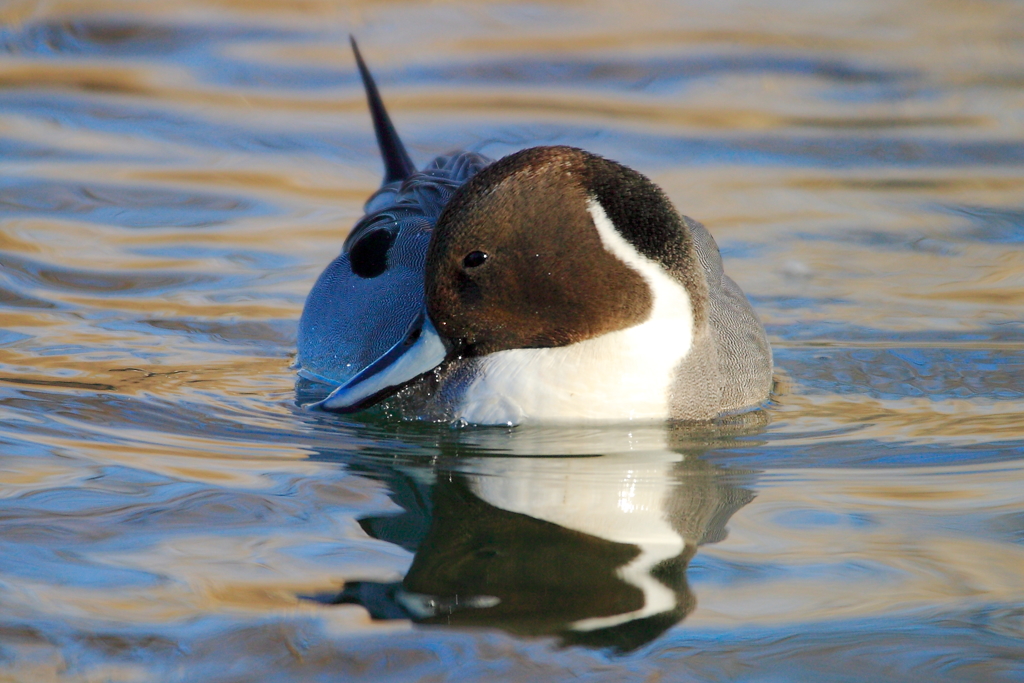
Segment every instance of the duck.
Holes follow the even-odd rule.
[[[366,213],[349,234],[339,255],[318,279],[307,298],[299,325],[297,363],[301,377],[331,386],[330,394],[308,407],[342,414],[361,411],[379,404],[406,418],[483,425],[592,421],[706,421],[758,409],[771,398],[773,362],[766,331],[739,286],[725,274],[718,246],[704,225],[678,212],[664,191],[642,173],[593,153],[571,146],[540,146],[521,150],[495,161],[469,150],[443,155],[417,172],[386,111],[374,81],[353,39],[352,44],[385,167],[384,182],[365,204]]]

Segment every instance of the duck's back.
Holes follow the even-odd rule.
[[[674,419],[702,420],[755,407],[763,403],[771,390],[773,361],[771,349],[765,331],[746,297],[735,282],[725,274],[717,244],[702,224],[684,216],[684,221],[689,232],[707,283],[708,322],[706,327],[696,329],[692,351],[677,367],[671,400]]]

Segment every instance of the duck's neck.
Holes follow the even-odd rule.
[[[522,422],[593,420],[660,420],[670,417],[670,393],[676,369],[692,348],[694,337],[692,305],[686,289],[660,266],[637,252],[614,228],[598,202],[591,202],[589,208],[605,248],[642,276],[653,294],[653,305],[649,318],[641,324],[563,347],[507,350],[483,356],[477,362],[477,375],[468,387],[457,409],[457,416],[475,424],[518,424]]]

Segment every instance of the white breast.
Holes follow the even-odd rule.
[[[693,320],[690,299],[684,287],[668,275],[659,265],[642,255],[618,233],[597,199],[590,199],[588,208],[604,247],[644,279],[652,291],[653,305],[649,318],[639,325],[564,347],[541,349],[515,349],[490,354],[479,359],[479,373],[466,390],[457,409],[457,416],[475,424],[518,424],[522,422],[593,420],[660,420],[669,417],[669,392],[674,370],[691,349]]]

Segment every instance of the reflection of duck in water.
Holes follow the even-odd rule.
[[[630,650],[650,641],[684,618],[696,606],[684,572],[698,545],[723,539],[726,520],[753,497],[752,493],[729,483],[730,476],[693,455],[659,451],[587,458],[474,458],[460,461],[459,472],[414,471],[402,474],[390,469],[386,475],[397,503],[406,510],[398,516],[365,518],[361,523],[370,536],[402,545],[416,554],[403,582],[391,584],[351,583],[330,602],[363,604],[375,618],[409,618],[418,623],[497,627],[521,635],[558,634],[564,643]]]

